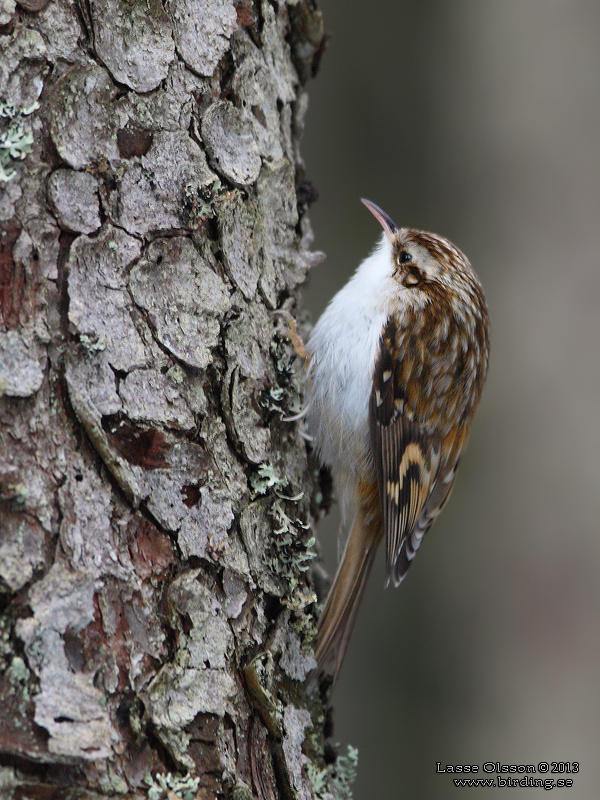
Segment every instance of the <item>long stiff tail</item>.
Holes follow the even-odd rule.
[[[317,663],[317,672],[321,672],[329,663],[333,663],[333,679],[336,680],[341,668],[377,549],[382,537],[382,526],[378,495],[375,484],[375,492],[370,485],[368,495],[363,502],[357,514],[340,563],[318,624],[315,656]]]

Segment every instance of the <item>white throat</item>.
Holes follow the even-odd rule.
[[[368,407],[374,367],[380,337],[389,313],[390,299],[394,290],[391,245],[384,234],[372,254],[363,261],[352,278],[334,297],[314,328],[307,345],[312,357],[309,374],[307,397],[310,406],[307,416],[309,432],[314,438],[323,461],[332,467],[334,473],[349,469],[357,475],[363,474],[369,462],[368,421]]]

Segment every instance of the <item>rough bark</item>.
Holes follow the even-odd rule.
[[[353,759],[323,758],[323,705],[305,692],[304,681],[312,666],[315,594],[307,571],[313,555],[314,487],[298,425],[281,420],[301,404],[291,348],[272,310],[286,308],[298,316],[298,288],[312,263],[307,198],[298,146],[306,100],[303,84],[314,68],[322,40],[320,16],[311,2],[252,0],[51,0],[1,0],[0,5],[0,509],[0,625],[0,793],[3,798],[265,798],[346,797]]]

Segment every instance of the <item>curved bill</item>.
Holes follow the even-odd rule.
[[[381,224],[390,242],[392,242],[395,234],[398,229],[398,227],[388,215],[379,207],[370,201],[363,198],[361,198],[361,202],[366,206]]]

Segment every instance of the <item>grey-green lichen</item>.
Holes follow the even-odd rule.
[[[265,495],[270,488],[283,485],[285,482],[276,475],[273,466],[267,463],[259,465],[256,471],[250,477],[250,485],[255,497],[261,495]]]
[[[215,217],[214,203],[217,197],[221,194],[223,189],[221,181],[217,178],[207,185],[201,186],[191,182],[186,183],[184,187],[183,204],[183,209],[182,216],[186,219],[188,230],[196,230],[206,219]]]
[[[304,493],[288,494],[282,490],[289,483],[277,475],[273,466],[263,462],[250,477],[250,485],[255,497],[262,495],[271,494],[271,501],[268,512],[272,522],[272,532],[274,536],[271,549],[265,556],[265,563],[277,574],[289,581],[290,592],[294,591],[298,583],[299,573],[306,573],[310,567],[310,563],[317,555],[309,549],[315,545],[315,537],[305,535],[312,527],[304,519],[296,505],[304,498]]]
[[[148,775],[144,779],[148,787],[148,796],[149,800],[175,800],[175,798],[182,800],[195,800],[199,785],[199,777],[192,777],[189,773],[184,776],[176,776],[169,773],[164,774],[160,773],[154,776]]]
[[[295,354],[291,352],[288,339],[277,332],[270,344],[270,353],[276,376],[276,385],[267,387],[260,398],[260,402],[263,408],[277,413],[284,417],[293,417],[301,411],[300,389],[295,367]]]
[[[275,572],[290,580],[290,590],[294,590],[298,582],[298,573],[307,572],[310,567],[310,563],[317,555],[309,549],[315,544],[315,539],[312,535],[306,538],[306,531],[310,531],[310,525],[302,519],[300,515],[286,513],[283,502],[295,503],[303,496],[289,497],[280,495],[274,501],[270,510],[270,515],[275,525],[273,529],[275,550],[275,557],[271,561],[271,565]]]
[[[17,109],[14,104],[0,97],[0,182],[7,182],[16,177],[15,162],[24,160],[28,154],[32,152],[33,136],[31,130],[27,128],[24,120],[40,107],[37,101],[27,108]]]
[[[335,762],[321,769],[311,762],[307,764],[306,770],[308,778],[312,786],[316,800],[352,800],[352,784],[356,778],[358,759],[358,749],[348,745],[346,756],[338,756]]]
[[[290,616],[287,623],[291,631],[300,636],[301,649],[310,644],[315,634],[314,616],[307,611],[317,602],[316,595],[308,585],[305,577],[316,554],[312,549],[316,542],[307,519],[308,513],[304,492],[295,492],[288,481],[280,477],[271,463],[262,463],[250,476],[249,481],[254,498],[262,497],[253,503],[243,512],[240,526],[243,540],[251,557],[251,563],[263,588],[279,596],[284,606],[289,610]],[[266,540],[260,533],[266,523],[270,525],[272,535]]]

